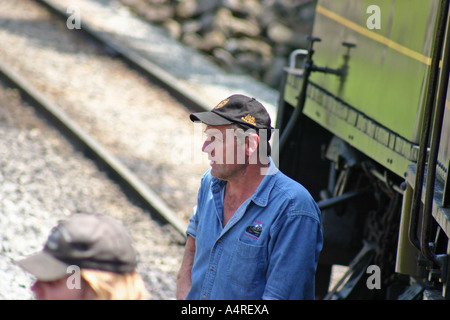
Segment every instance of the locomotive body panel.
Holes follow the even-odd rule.
[[[416,161],[422,123],[422,111],[426,89],[426,80],[431,62],[430,58],[438,8],[438,1],[396,1],[390,0],[378,1],[379,26],[370,29],[373,17],[377,12],[369,10],[373,1],[357,0],[319,0],[312,35],[318,37],[323,41],[315,43],[313,60],[315,65],[346,71],[342,76],[318,72],[311,72],[307,97],[303,113],[343,140],[400,176],[404,176],[407,166]],[[297,106],[297,99],[301,84],[301,76],[289,73],[284,90],[284,99],[293,106]],[[343,41],[356,46],[349,48],[342,45]]]

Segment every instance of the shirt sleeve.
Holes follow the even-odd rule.
[[[271,246],[270,260],[267,275],[267,283],[262,299],[279,299],[283,300],[296,299],[296,300],[305,299],[314,300],[315,272],[320,251],[321,251],[323,241],[320,221],[315,214],[310,214],[307,212],[301,212],[295,211],[289,213],[286,219],[275,226],[273,233],[274,237]]]
[[[190,219],[189,220],[189,224],[186,231],[186,235],[189,236],[193,237],[194,239],[196,238],[197,230],[197,209],[197,205],[193,207],[193,213]]]
[[[189,236],[193,237],[195,240],[197,233],[197,229],[199,217],[198,213],[201,208],[203,193],[205,192],[207,183],[209,183],[205,181],[208,180],[208,171],[203,175],[201,179],[200,186],[197,197],[197,203],[193,208],[193,213],[190,219],[189,218],[189,223],[186,231],[186,235]]]

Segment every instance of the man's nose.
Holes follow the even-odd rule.
[[[211,148],[206,148],[212,143],[211,139],[206,139],[203,144],[202,148],[202,152],[209,153],[211,150]]]

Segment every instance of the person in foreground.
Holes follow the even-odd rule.
[[[256,100],[243,95],[233,95],[221,101],[212,111],[190,114],[190,120],[199,121],[206,125],[206,139],[201,150],[208,154],[211,168],[203,175],[198,195],[198,201],[186,232],[187,238],[184,255],[177,279],[177,299],[238,299],[242,300],[271,299],[314,299],[315,272],[323,240],[322,236],[320,210],[308,191],[301,185],[278,170],[271,158],[269,141],[272,130],[270,117],[264,106]]]
[[[41,251],[16,263],[37,278],[31,289],[38,300],[133,300],[149,299],[150,296],[140,276],[135,269],[137,264],[136,254],[132,244],[132,240],[125,228],[120,222],[108,216],[81,213],[74,214],[67,219],[61,222],[52,230],[42,251]]]

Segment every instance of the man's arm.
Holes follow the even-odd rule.
[[[187,237],[187,241],[185,246],[185,250],[182,263],[177,277],[177,293],[176,295],[178,300],[184,300],[186,297],[192,285],[191,274],[196,249],[195,244],[195,239],[188,235]]]

